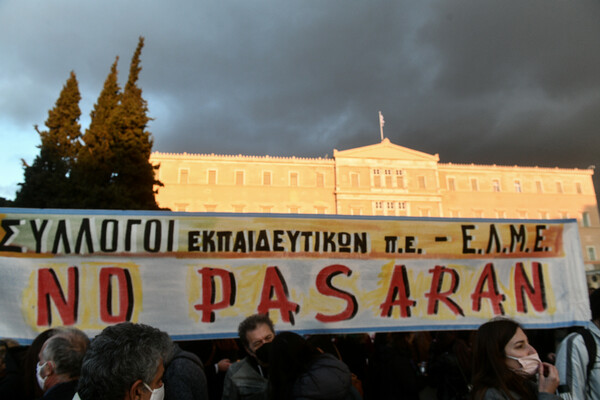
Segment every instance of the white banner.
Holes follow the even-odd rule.
[[[415,330],[473,329],[496,315],[511,316],[528,327],[550,328],[580,324],[590,319],[586,282],[576,220],[506,220],[282,215],[177,213],[167,212],[122,212],[79,210],[37,210],[0,208],[0,336],[28,341],[47,328],[59,325],[76,326],[93,336],[108,325],[124,321],[140,322],[158,327],[177,339],[198,339],[237,336],[237,324],[250,313],[269,313],[278,329],[309,333]]]

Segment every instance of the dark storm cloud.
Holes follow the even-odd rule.
[[[419,33],[423,46],[433,48],[439,69],[431,89],[437,99],[462,104],[458,109],[441,106],[436,111],[443,113],[448,111],[459,120],[466,112],[472,115],[464,121],[471,127],[472,133],[465,138],[472,145],[463,149],[474,148],[480,153],[470,156],[473,161],[492,160],[496,163],[511,163],[586,167],[590,163],[596,162],[600,142],[593,132],[598,121],[598,113],[589,112],[600,107],[600,52],[591,50],[600,44],[600,4],[596,2],[508,2],[448,2],[436,10],[435,16]],[[444,147],[446,158],[468,160],[469,156],[459,147]],[[452,121],[447,132],[453,137],[460,121]],[[472,128],[478,126],[480,130],[476,132]]]
[[[181,0],[169,2],[116,1],[92,2],[57,0],[45,6],[35,1],[6,0],[0,4],[0,49],[2,53],[0,87],[0,121],[21,128],[20,135],[37,140],[32,124],[42,125],[71,69],[77,73],[82,93],[82,126],[87,127],[89,113],[117,54],[121,84],[126,80],[131,57],[139,35],[146,37],[140,81],[153,120],[149,127],[154,136],[154,150],[166,152],[291,155],[317,157],[343,149],[379,142],[378,110],[385,114],[385,135],[395,143],[429,153],[439,153],[442,161],[580,167],[598,163],[600,97],[600,3],[596,1],[482,1],[460,0],[436,1],[302,1],[290,2],[247,0],[208,2]]]

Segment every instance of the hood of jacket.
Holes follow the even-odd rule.
[[[310,399],[313,400],[339,400],[347,398],[350,392],[352,382],[351,373],[348,367],[340,360],[329,354],[322,354],[316,358],[307,371],[301,375],[294,384],[292,391],[292,398],[296,400]]]

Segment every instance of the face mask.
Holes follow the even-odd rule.
[[[255,355],[256,353],[256,358],[264,365],[268,365],[269,361],[269,355],[272,342],[267,342],[269,343],[264,343],[260,348],[256,350]]]
[[[41,376],[41,372],[44,367],[46,366],[47,362],[45,362],[42,364],[41,365],[39,361],[36,366],[36,378],[39,386],[43,391],[44,389],[44,387],[47,376],[42,378]]]
[[[150,386],[145,383],[143,383],[148,390],[152,393],[150,399],[151,400],[163,400],[164,396],[164,384],[160,387],[156,389],[152,390]]]
[[[518,361],[521,366],[521,371],[528,375],[534,375],[538,371],[540,364],[541,366],[541,361],[537,353],[533,353],[524,357],[519,358],[507,355],[506,357],[514,360]]]

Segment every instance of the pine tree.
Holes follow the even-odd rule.
[[[78,194],[75,207],[97,209],[115,208],[115,200],[110,189],[115,161],[115,155],[113,149],[118,133],[117,112],[120,106],[122,93],[118,81],[118,73],[117,66],[119,58],[117,56],[104,83],[103,88],[93,109],[90,114],[91,118],[90,125],[83,136],[84,145],[80,150],[78,160],[73,172],[73,181],[78,190]]]
[[[52,208],[68,208],[74,195],[69,181],[71,170],[76,161],[80,148],[81,128],[78,122],[81,114],[79,103],[81,98],[75,73],[71,72],[69,77],[64,85],[53,109],[49,111],[45,124],[48,130],[40,131],[36,125],[35,128],[41,138],[40,153],[35,159],[31,166],[25,165],[25,180],[16,196],[15,205],[23,207]]]
[[[138,44],[131,61],[129,76],[122,95],[120,107],[116,111],[115,121],[118,126],[117,135],[113,148],[115,159],[113,179],[111,186],[116,208],[131,209],[158,209],[155,199],[154,185],[163,185],[155,179],[155,169],[149,161],[153,142],[151,135],[146,129],[149,121],[147,103],[142,96],[142,90],[138,87],[137,83],[141,69],[140,60],[141,53],[144,43],[144,38],[140,36]]]

